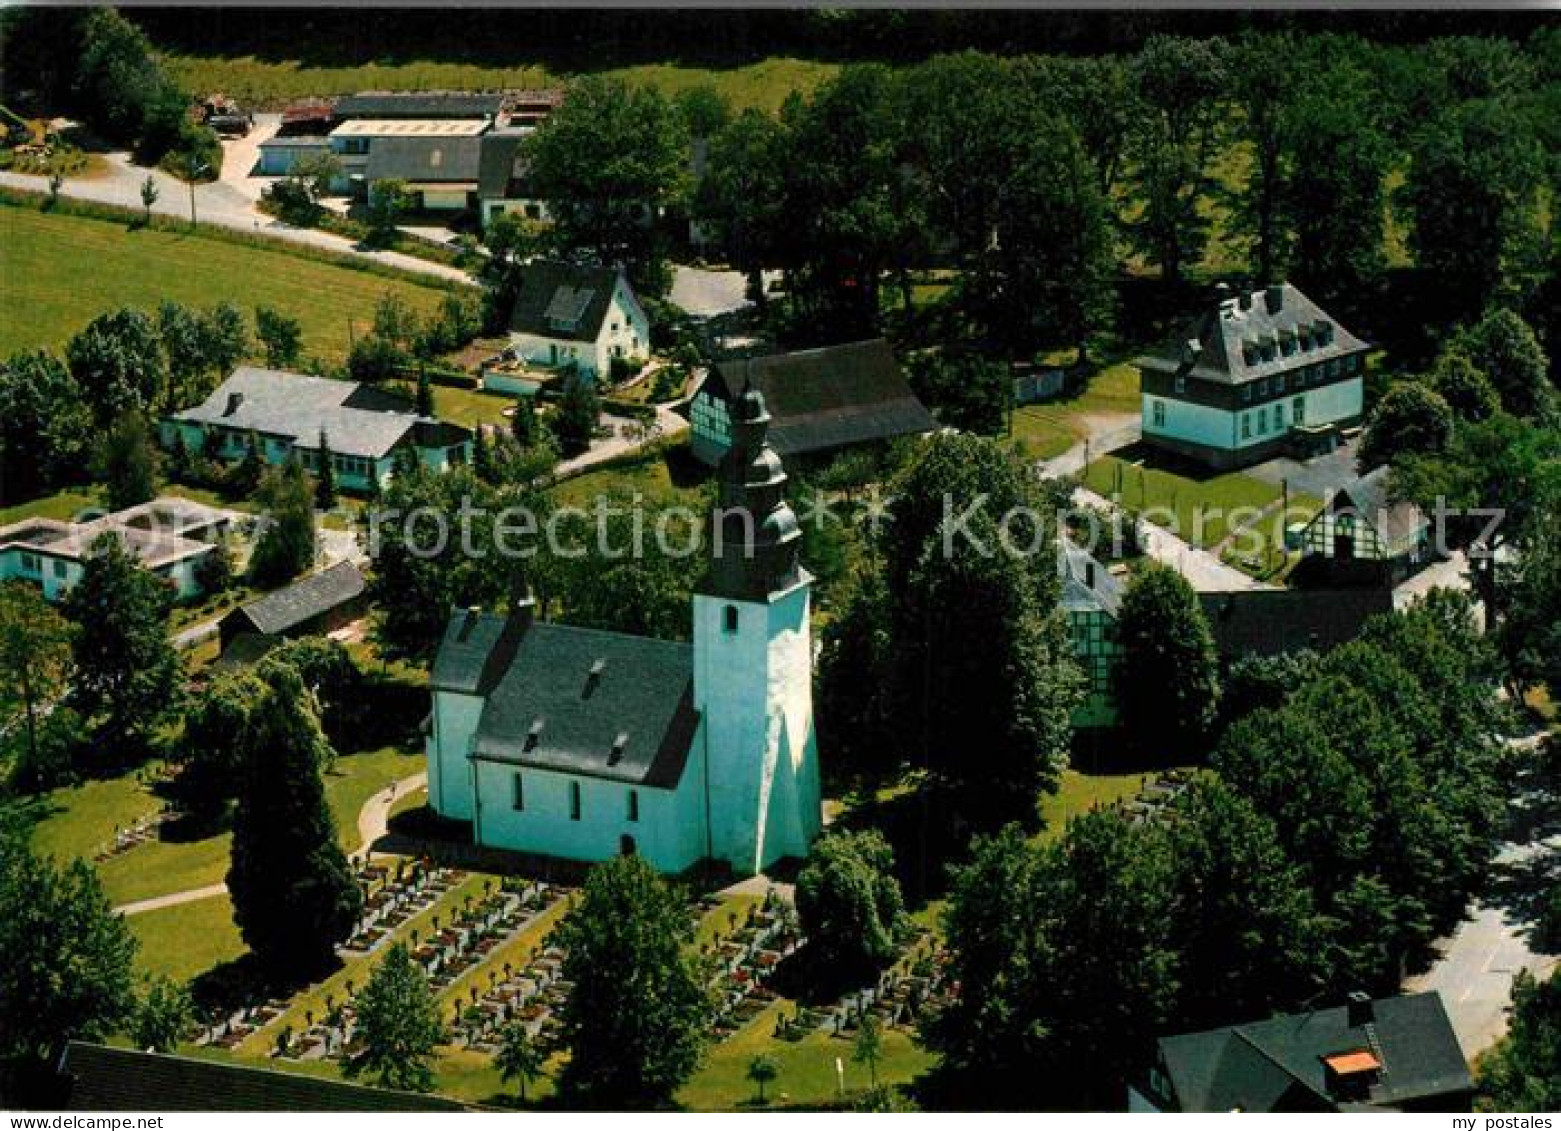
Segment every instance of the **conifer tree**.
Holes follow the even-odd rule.
[[[326,430],[322,428],[319,438],[318,467],[315,491],[315,504],[321,511],[328,511],[335,507],[337,500],[334,467],[334,459]]]

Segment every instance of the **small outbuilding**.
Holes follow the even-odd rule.
[[[366,582],[361,572],[353,562],[344,561],[278,589],[230,612],[219,622],[219,637],[225,653],[240,637],[251,636],[289,638],[330,632],[360,617],[364,611]]]

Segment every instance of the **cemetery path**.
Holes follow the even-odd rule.
[[[373,844],[387,834],[390,811],[395,801],[409,792],[427,785],[427,772],[421,772],[395,782],[371,796],[361,809],[358,816],[357,825],[361,842],[359,853],[370,854]],[[224,895],[228,891],[225,882],[202,887],[169,893],[119,906],[114,910],[125,917]]]

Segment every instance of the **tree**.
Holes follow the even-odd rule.
[[[756,1104],[762,1106],[766,1104],[765,1090],[767,1085],[775,1080],[779,1074],[779,1068],[774,1058],[766,1054],[758,1054],[749,1061],[744,1077],[757,1086]]]
[[[1208,221],[1197,207],[1207,181],[1207,167],[1213,142],[1216,101],[1225,87],[1225,69],[1217,42],[1156,35],[1146,41],[1131,65],[1132,82],[1143,113],[1133,145],[1135,158],[1132,191],[1143,212],[1128,228],[1135,244],[1148,260],[1158,265],[1167,284],[1180,284],[1185,270],[1199,262],[1208,233]]]
[[[425,1092],[432,1090],[435,1080],[429,1061],[446,1037],[435,995],[422,968],[415,961],[403,942],[394,943],[355,999],[356,1032],[362,1041],[362,1049],[345,1063],[347,1076],[369,1075],[382,1086],[404,1091]]]
[[[151,319],[141,311],[126,308],[99,316],[69,341],[66,350],[70,371],[92,409],[99,427],[105,427],[127,411],[154,412],[166,401],[167,379],[160,340]]]
[[[414,202],[413,195],[404,181],[397,179],[384,179],[375,182],[369,196],[367,212],[370,240],[374,246],[388,246],[396,241],[397,227],[412,209]]]
[[[1447,401],[1437,392],[1420,383],[1400,382],[1390,387],[1369,414],[1366,435],[1361,444],[1358,459],[1362,468],[1373,468],[1394,462],[1402,453],[1437,453],[1446,447],[1453,433],[1453,412]]]
[[[1123,731],[1138,748],[1175,761],[1201,757],[1217,710],[1219,695],[1217,656],[1210,630],[1192,586],[1172,568],[1151,562],[1135,576],[1123,598],[1117,628],[1122,655],[1115,672],[1116,694]]]
[[[86,111],[90,119],[110,140],[128,145],[139,139],[157,105],[175,91],[156,61],[151,44],[141,30],[110,7],[93,11],[83,16],[75,64],[74,105]]]
[[[616,78],[589,76],[572,83],[567,99],[524,145],[536,194],[549,201],[554,243],[566,253],[584,253],[602,264],[623,263],[637,291],[652,296],[664,294],[670,285],[661,215],[685,196],[688,135],[678,110],[651,86],[632,86]]]
[[[92,408],[72,373],[53,355],[43,351],[14,354],[0,366],[0,501],[11,504],[78,480],[85,474],[95,436]]]
[[[160,191],[152,175],[148,174],[142,184],[140,190],[140,198],[144,207],[144,223],[150,224],[152,207],[159,199]]]
[[[263,476],[258,495],[263,508],[261,531],[256,541],[249,565],[249,576],[258,587],[269,588],[284,584],[310,569],[315,561],[316,537],[313,495],[301,466],[294,458],[268,470]]]
[[[330,744],[327,759],[332,762],[332,753],[339,746],[350,749],[349,743],[363,743],[365,728],[373,724],[373,704],[366,701],[366,683],[363,673],[344,644],[328,637],[304,636],[281,643],[262,658],[256,670],[262,676],[281,666],[291,667],[313,694],[322,728]]]
[[[565,455],[576,455],[585,451],[593,439],[600,411],[599,402],[594,379],[577,374],[568,380],[552,425],[555,434]]]
[[[158,406],[159,411],[170,412],[190,401],[203,399],[192,394],[197,390],[199,376],[208,368],[210,363],[206,355],[206,343],[199,315],[185,306],[166,299],[158,306],[157,329],[168,371],[168,380],[163,399]]]
[[[1534,138],[1499,100],[1481,100],[1448,107],[1420,129],[1411,142],[1411,162],[1400,199],[1411,221],[1410,243],[1418,265],[1429,272],[1454,309],[1471,313],[1494,296],[1526,296],[1534,285],[1538,251],[1537,195],[1543,179],[1544,157]]]
[[[114,912],[93,868],[80,859],[62,868],[36,854],[18,823],[8,820],[0,828],[0,943],[7,958],[0,966],[0,1013],[7,1021],[0,1029],[0,1061],[6,1074],[6,1097],[21,1095],[46,1077],[69,1039],[102,1040],[129,1014],[133,1004],[132,968],[136,942],[124,920]]]
[[[853,1042],[852,1060],[856,1063],[865,1064],[869,1069],[871,1088],[876,1092],[878,1088],[877,1067],[882,1055],[882,1030],[881,1023],[875,1013],[867,1012],[861,1016],[856,1037]]]
[[[1287,112],[1293,99],[1294,73],[1292,68],[1273,66],[1274,58],[1293,59],[1299,47],[1294,37],[1286,33],[1261,33],[1248,31],[1230,42],[1227,48],[1227,69],[1232,100],[1243,109],[1235,124],[1240,136],[1251,146],[1252,160],[1246,183],[1236,194],[1232,227],[1250,242],[1250,258],[1259,282],[1265,284],[1283,279],[1283,265],[1287,260],[1291,235],[1286,215],[1286,197],[1291,186],[1286,131]]]
[[[420,365],[416,384],[415,411],[419,416],[432,417],[435,411],[433,389],[426,368]]]
[[[286,369],[297,364],[301,355],[301,322],[271,307],[259,306],[255,310],[256,334],[263,346],[267,367]]]
[[[1527,970],[1518,972],[1513,984],[1510,1028],[1506,1036],[1480,1062],[1479,1082],[1481,1088],[1498,1111],[1554,1111],[1561,1106],[1561,973],[1552,973],[1547,981],[1540,982]]]
[[[185,710],[182,730],[173,747],[173,760],[181,767],[175,790],[181,805],[204,827],[216,826],[225,815],[229,806],[237,797],[250,753],[252,721],[267,689],[252,673],[240,671],[213,679],[200,697],[193,699]]]
[[[363,895],[338,844],[334,819],[325,799],[319,771],[330,756],[309,695],[295,669],[280,666],[266,674],[266,690],[253,711],[226,882],[233,901],[234,918],[247,945],[266,969],[281,977],[316,977],[334,962],[334,946],[349,935],[361,912]]]
[[[182,666],[166,632],[170,597],[168,587],[139,563],[110,532],[92,542],[80,581],[68,593],[63,608],[76,627],[73,645],[75,702],[84,717],[103,720],[103,735],[127,757],[141,751],[168,710],[177,704]]]
[[[1524,418],[1544,418],[1556,409],[1557,391],[1550,379],[1550,362],[1531,328],[1513,311],[1497,308],[1489,311],[1474,325],[1454,337],[1453,349],[1467,356],[1473,367],[1486,376],[1499,394],[1502,407],[1511,415]]]
[[[71,660],[70,624],[56,612],[33,586],[19,582],[0,584],[0,675],[9,690],[0,699],[0,708],[7,710],[19,705],[25,718],[28,750],[33,765],[39,765],[39,715],[65,693]]]
[[[157,977],[151,981],[144,995],[135,1007],[131,1025],[131,1036],[136,1048],[163,1053],[174,1052],[190,1033],[194,1025],[194,1005],[189,992],[185,986],[166,977]]]
[[[101,475],[105,483],[108,507],[115,511],[145,503],[156,497],[158,491],[157,458],[149,428],[141,413],[131,410],[121,416],[105,435],[99,459]]]
[[[733,268],[747,275],[749,292],[761,307],[767,299],[761,271],[777,262],[785,230],[783,189],[786,172],[787,135],[780,123],[773,117],[749,107],[710,139],[704,176],[699,180],[693,204],[694,215],[710,226]]]
[[[317,459],[317,472],[315,488],[315,507],[322,511],[331,511],[337,504],[337,492],[335,480],[334,455],[330,447],[327,431],[323,427],[320,432]]]
[[[1526,540],[1512,569],[1500,578],[1505,616],[1497,637],[1512,682],[1521,691],[1540,684],[1548,688],[1553,701],[1561,698],[1561,500],[1552,498],[1545,503],[1549,518],[1535,524],[1534,534]]]
[[[843,983],[872,976],[895,957],[897,939],[905,925],[901,892],[893,874],[893,851],[880,832],[871,829],[854,832],[828,832],[816,841],[796,882],[796,904],[814,968],[825,981]]]
[[[543,1074],[546,1059],[545,1055],[525,1024],[517,1019],[503,1025],[498,1034],[498,1048],[494,1056],[494,1063],[503,1082],[519,1081],[519,1094],[523,1103],[526,1099],[528,1087]]]
[[[1460,348],[1453,348],[1444,351],[1436,360],[1429,375],[1429,382],[1433,390],[1441,396],[1458,419],[1470,421],[1486,420],[1501,408],[1501,399],[1490,381]]]
[[[226,375],[249,354],[250,342],[247,325],[242,310],[234,303],[223,299],[204,311],[199,322],[202,346],[206,364],[199,374],[204,377],[214,373]],[[197,391],[202,400],[214,386],[208,383],[201,386]]]
[[[570,1054],[560,1075],[560,1093],[580,1104],[621,1109],[665,1105],[698,1064],[706,1039],[711,1012],[704,977],[688,947],[692,930],[683,900],[641,857],[629,854],[598,864],[589,873],[581,899],[557,930],[565,952],[564,975],[574,986],[561,1011],[563,1041]]]
[[[243,497],[251,496],[257,492],[267,471],[267,465],[261,453],[261,442],[259,436],[251,429],[245,437],[244,453],[240,460],[229,469],[226,479],[226,487],[231,493]],[[215,451],[220,451],[220,440],[212,441],[218,435],[214,430],[208,432],[208,442]]]
[[[522,395],[516,398],[511,419],[511,431],[514,439],[523,449],[531,447],[538,439],[539,427],[537,419],[534,397]]]
[[[902,754],[893,722],[894,702],[883,686],[894,660],[888,593],[881,570],[869,568],[857,571],[838,603],[836,614],[822,627],[815,701],[816,722],[822,747],[829,750],[836,767],[849,774],[871,775],[895,769]]]

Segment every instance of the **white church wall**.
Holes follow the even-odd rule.
[[[460,820],[471,820],[474,811],[469,763],[466,756],[483,710],[483,700],[477,696],[436,690],[433,697],[432,725],[428,736],[429,796],[431,809],[442,816]]]

